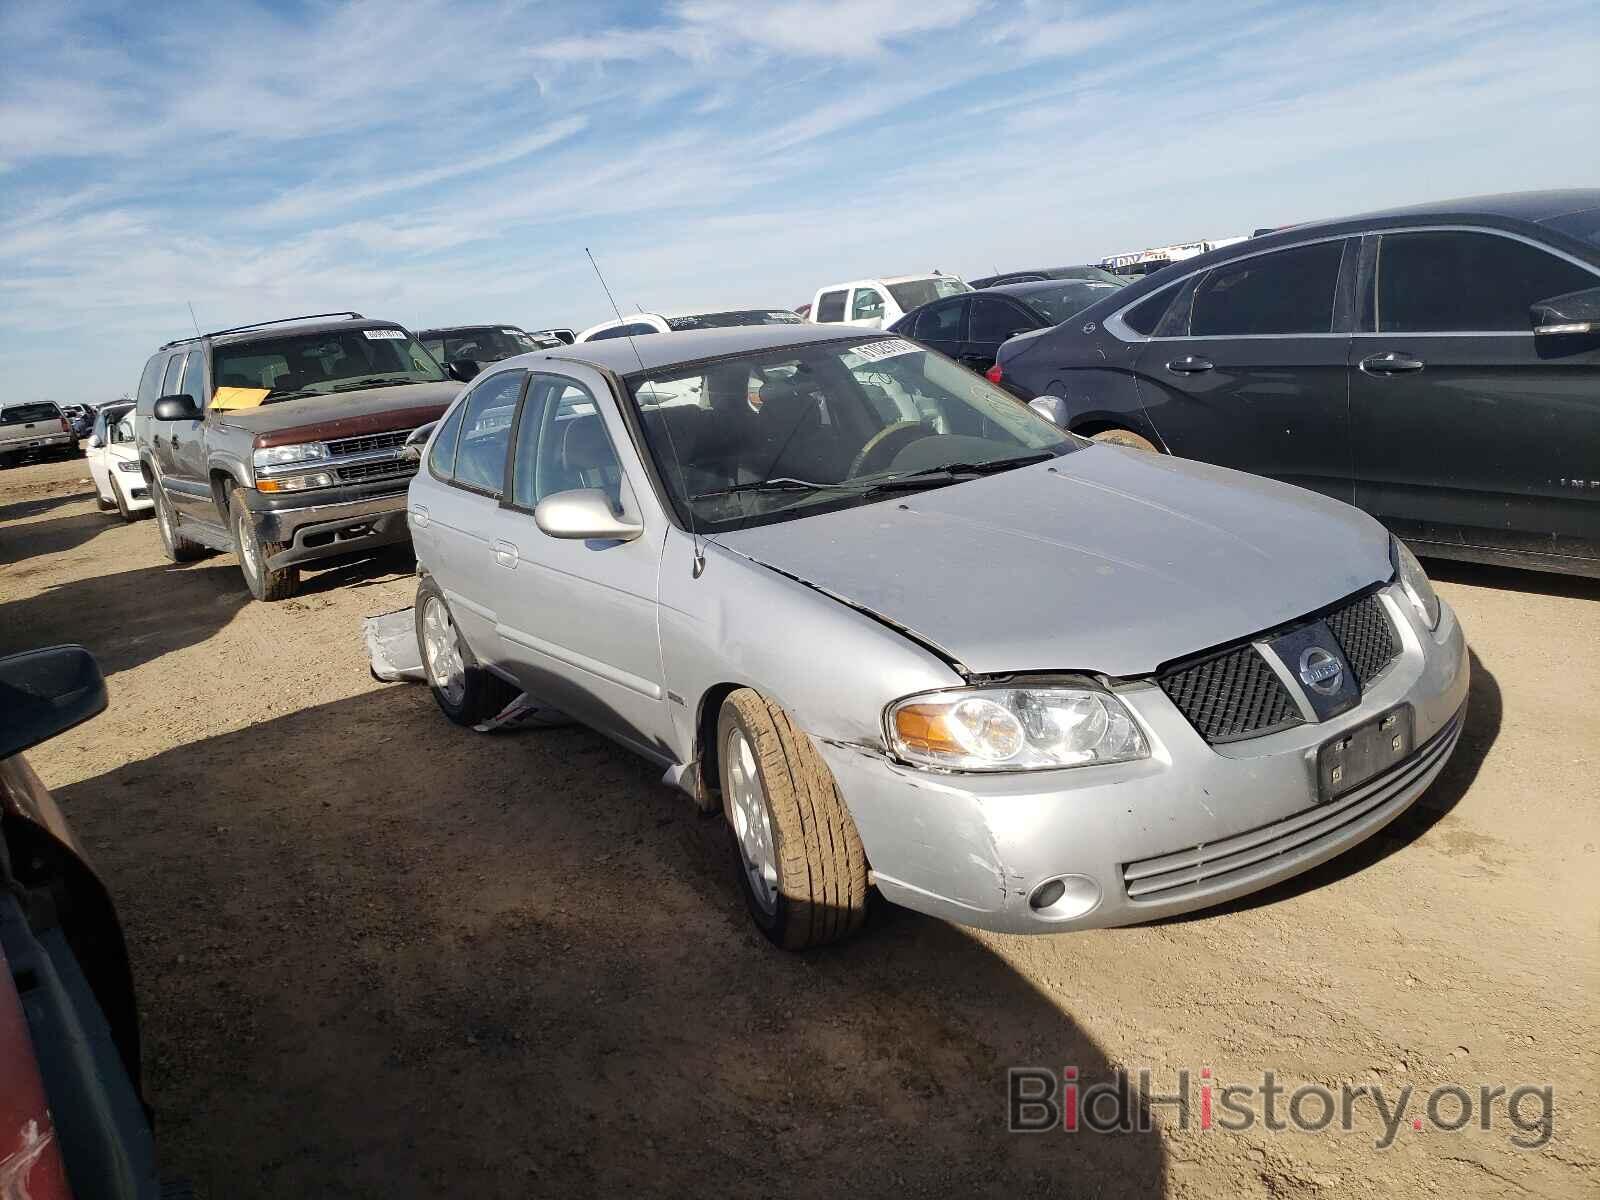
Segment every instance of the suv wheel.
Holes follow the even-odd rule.
[[[456,724],[473,727],[497,715],[517,695],[510,685],[478,665],[469,646],[460,635],[441,590],[431,577],[424,576],[419,583],[415,606],[415,617],[418,645],[431,692],[444,715]]]
[[[868,895],[867,863],[859,836],[825,763],[804,733],[796,729],[785,712],[750,689],[740,689],[725,699],[719,716],[717,752],[724,811],[729,825],[740,887],[754,922],[773,943],[794,951],[843,939],[859,929],[865,918]]]
[[[153,483],[150,489],[154,505],[158,527],[164,552],[171,561],[181,563],[197,560],[205,554],[206,548],[199,543],[193,541],[180,533],[169,501],[159,483]]]
[[[230,494],[228,508],[236,556],[251,594],[259,601],[276,601],[290,598],[297,591],[300,579],[298,568],[293,566],[276,569],[269,567],[267,560],[287,547],[287,543],[262,541],[257,534],[241,489],[236,487]]]

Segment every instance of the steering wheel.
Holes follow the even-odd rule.
[[[847,478],[855,478],[861,475],[885,468],[905,446],[926,436],[931,436],[933,431],[922,421],[904,420],[886,426],[869,439],[855,457],[847,473]]]

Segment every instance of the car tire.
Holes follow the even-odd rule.
[[[866,858],[856,827],[820,754],[784,710],[749,688],[731,693],[722,705],[717,726],[717,757],[724,809],[739,884],[754,922],[774,944],[796,951],[838,941],[856,932],[865,921],[869,892]]]
[[[429,575],[419,581],[414,614],[417,643],[430,690],[441,711],[453,723],[470,728],[491,719],[516,697],[516,691],[502,679],[481,667],[456,626],[441,589]]]
[[[1160,453],[1160,448],[1142,435],[1124,428],[1109,428],[1090,435],[1092,441],[1122,446],[1154,453]]]
[[[131,523],[135,517],[128,507],[121,490],[113,480],[112,487],[114,501],[112,505],[125,523]]]
[[[97,508],[101,512],[108,512],[117,507],[115,501],[109,501],[99,492],[97,488],[95,497]]]
[[[207,548],[180,533],[172,510],[163,490],[158,483],[153,483],[150,489],[157,519],[158,528],[164,552],[171,561],[181,563],[196,561],[205,555]]]
[[[271,602],[288,599],[297,592],[300,581],[299,569],[295,566],[273,569],[267,565],[269,558],[287,548],[288,543],[261,540],[257,534],[241,489],[236,487],[229,495],[228,509],[235,554],[252,597],[260,601]]]

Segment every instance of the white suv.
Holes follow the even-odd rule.
[[[932,274],[874,279],[863,279],[824,287],[815,293],[809,318],[816,323],[840,323],[871,329],[886,328],[914,309],[929,302],[973,290],[970,286],[957,277],[936,272]]]

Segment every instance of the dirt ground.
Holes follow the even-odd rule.
[[[79,641],[99,655],[112,698],[105,715],[29,753],[119,900],[141,997],[148,1087],[165,1164],[209,1197],[304,1196],[815,1194],[1330,1197],[1336,1195],[1600,1195],[1595,1027],[1600,993],[1600,858],[1594,782],[1600,774],[1600,583],[1431,563],[1440,591],[1459,612],[1475,654],[1467,733],[1444,776],[1412,811],[1367,845],[1289,884],[1230,907],[1152,926],[1032,939],[981,935],[883,905],[856,942],[801,957],[772,950],[744,915],[719,822],[702,819],[643,762],[580,728],[477,735],[443,721],[423,687],[374,683],[361,646],[361,618],[411,603],[410,560],[392,555],[319,573],[293,602],[252,604],[230,556],[178,567],[163,561],[154,524],[98,514],[81,460],[0,472],[0,652]],[[1085,1081],[1147,1066],[1158,1094],[1192,1072],[1187,1128],[1172,1105],[1153,1103],[1154,1132],[1006,1134],[1006,1068],[1076,1066]],[[1200,1072],[1223,1085],[1274,1072],[1284,1086],[1366,1084],[1416,1091],[1392,1147],[1375,1149],[1383,1123],[1363,1101],[1351,1132],[1199,1129]],[[1501,1099],[1488,1129],[1412,1129],[1429,1088],[1443,1084],[1553,1087],[1553,1137],[1539,1149],[1518,1149]]]

